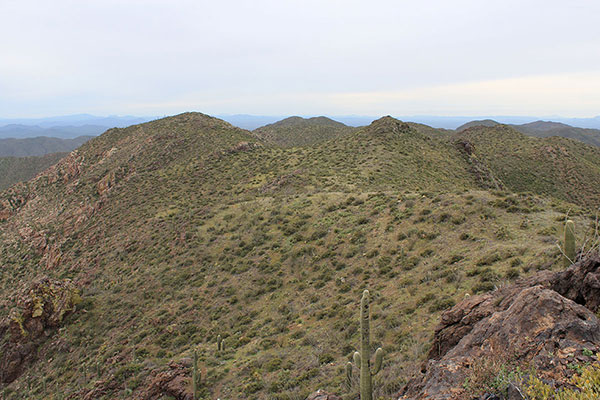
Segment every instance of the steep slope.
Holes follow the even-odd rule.
[[[80,146],[93,137],[91,136],[80,136],[74,139],[63,139],[52,137],[39,137],[23,139],[16,139],[12,138],[6,139],[0,139],[0,157],[17,157],[40,156],[52,153],[65,152],[69,152]]]
[[[42,156],[32,157],[0,157],[0,191],[5,189],[15,184],[16,183],[26,181],[32,178],[42,171],[53,165],[66,155],[66,153],[54,153]]]
[[[284,147],[301,146],[308,146],[329,140],[345,134],[355,129],[323,116],[310,118],[306,119],[301,117],[294,116],[256,129],[252,132],[265,142]]]
[[[483,163],[505,187],[514,191],[527,191],[543,195],[555,197],[593,208],[600,204],[600,148],[569,139],[559,137],[541,138],[530,138],[506,125],[494,127],[477,126],[463,131],[455,135],[454,139],[468,156],[471,162]]]
[[[358,343],[358,299],[365,286],[373,291],[373,343],[386,349],[386,364],[376,380],[378,395],[390,397],[425,356],[428,339],[441,311],[469,293],[486,292],[516,277],[549,267],[560,254],[554,243],[567,210],[582,231],[592,220],[576,206],[531,195],[480,191],[457,147],[426,136],[388,116],[336,140],[310,147],[286,148],[263,146],[253,134],[206,115],[189,113],[123,129],[113,129],[89,142],[34,179],[0,193],[0,321],[14,327],[21,293],[41,274],[59,280],[71,279],[81,290],[82,303],[59,326],[46,329],[36,351],[38,362],[3,387],[5,399],[46,398],[58,393],[64,397],[94,399],[180,397],[190,392],[190,357],[197,348],[203,377],[201,391],[206,398],[301,399],[318,387],[346,392],[342,369]],[[13,338],[0,322],[0,344],[9,346]],[[226,339],[225,351],[215,351],[217,334]]]

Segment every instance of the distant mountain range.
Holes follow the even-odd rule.
[[[97,136],[109,129],[115,127],[125,127],[149,121],[157,117],[114,116],[102,117],[84,114],[70,116],[26,119],[0,119],[0,138],[29,138],[43,136],[67,139],[72,139],[79,136]]]
[[[47,137],[43,136],[41,137],[18,139],[12,138],[0,139],[0,157],[18,157],[41,156],[52,153],[63,152],[69,152],[75,149],[93,137],[94,136],[80,136],[73,139],[64,139],[53,137]]]
[[[125,127],[150,121],[159,118],[155,116],[96,116],[88,114],[78,114],[76,115],[41,118],[16,118],[10,119],[0,118],[0,138],[19,138],[43,136],[66,138],[73,138],[84,135],[96,136],[113,127]],[[588,118],[539,117],[523,116],[441,116],[411,115],[394,115],[398,119],[426,125],[434,128],[455,129],[471,121],[491,119],[500,123],[517,125],[524,124],[543,119],[576,127],[591,129],[600,129],[600,116]],[[263,115],[233,114],[216,116],[234,125],[243,129],[251,130],[280,121],[288,117],[287,115]],[[326,117],[351,127],[366,126],[379,117],[374,116],[346,115],[330,115]]]
[[[96,116],[88,114],[75,114],[77,115],[58,116],[39,118],[14,118],[10,119],[4,118],[0,118],[0,126],[14,124],[31,125],[35,125],[46,128],[60,126],[76,126],[93,125],[113,127],[123,127],[155,119],[158,117],[152,116]]]
[[[552,121],[577,127],[593,129],[600,129],[600,116],[589,118],[567,118],[555,116],[440,116],[418,115],[402,115],[396,114],[394,117],[401,120],[427,125],[434,128],[455,129],[460,126],[474,120],[482,120],[489,119],[506,124],[524,124],[543,119]],[[288,117],[283,115],[275,116],[262,116],[242,114],[236,114],[232,115],[218,115],[217,117],[222,119],[236,126],[244,129],[253,130],[265,125],[274,123]],[[374,116],[346,115],[328,115],[327,117],[346,125],[355,127],[368,125],[380,117]]]

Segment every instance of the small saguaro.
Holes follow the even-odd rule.
[[[225,350],[225,339],[222,338],[220,334],[217,337],[217,352],[221,352]]]
[[[576,255],[574,227],[574,224],[572,220],[567,220],[565,224],[564,235],[564,252],[563,257],[566,268],[575,262]]]

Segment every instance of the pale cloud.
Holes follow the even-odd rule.
[[[368,113],[373,113],[377,110],[387,110],[389,114],[404,115],[419,114],[426,110],[431,115],[437,114],[464,115],[567,115],[577,117],[584,117],[598,114],[600,102],[600,72],[547,75],[460,83],[418,88],[402,91],[384,91],[337,94],[331,95],[331,101],[340,109],[364,110]]]
[[[225,0],[220,2],[200,0],[4,0],[0,2],[0,116],[33,116],[85,112],[102,113],[167,114],[193,109],[210,113],[307,114],[477,114],[499,113],[585,115],[600,115],[600,101],[596,95],[600,68],[600,27],[595,20],[600,13],[600,2],[593,0],[531,0],[527,1],[431,0],[416,2],[401,0],[287,0]]]

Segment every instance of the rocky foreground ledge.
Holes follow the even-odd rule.
[[[413,400],[454,400],[471,398],[467,383],[492,364],[534,368],[538,377],[554,387],[568,386],[568,382],[575,372],[573,366],[596,360],[595,354],[600,351],[600,323],[595,314],[600,306],[600,256],[596,253],[560,272],[543,272],[493,292],[467,298],[442,314],[440,325],[436,329],[431,350],[420,374],[409,381],[399,394],[399,399]],[[523,399],[517,384],[509,386],[507,399]]]

